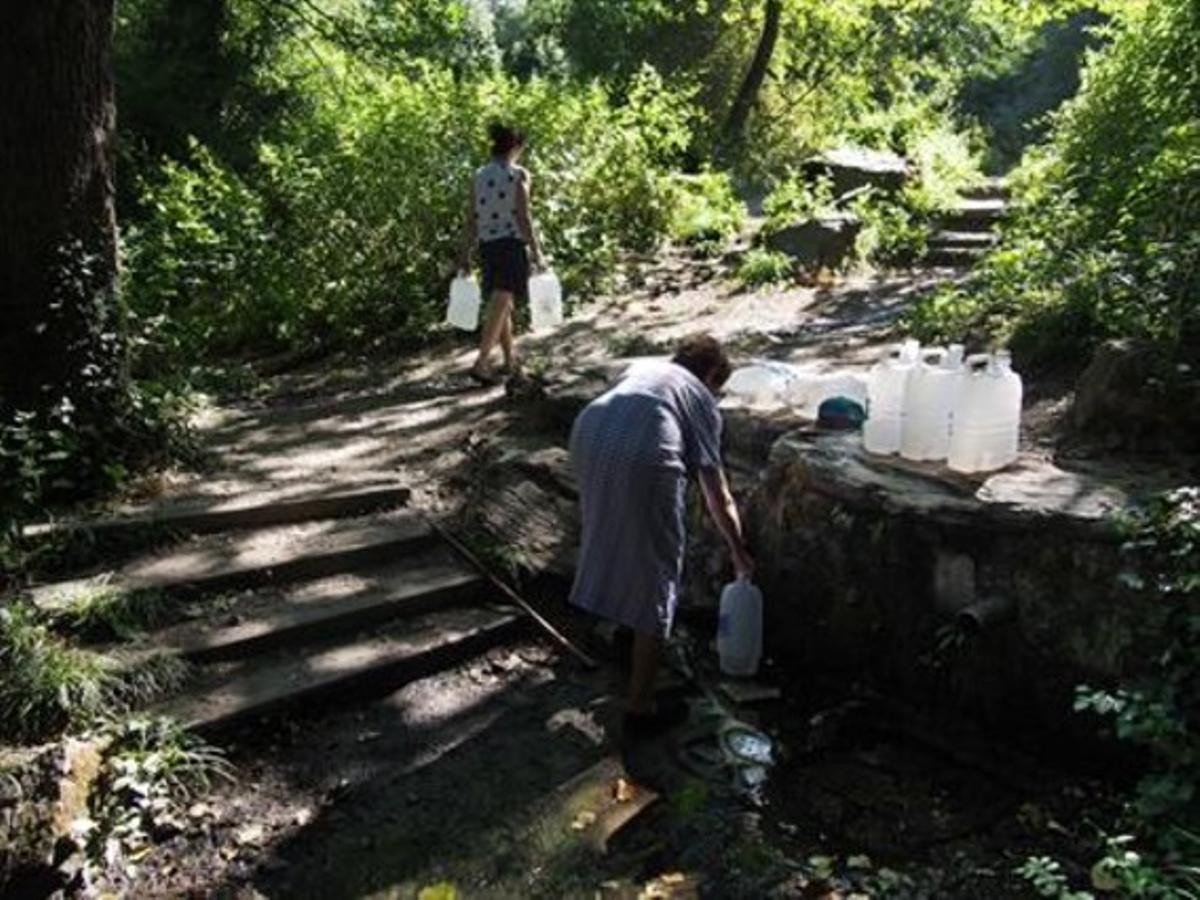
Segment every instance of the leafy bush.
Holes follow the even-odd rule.
[[[752,248],[745,255],[737,269],[737,278],[745,287],[754,288],[787,281],[794,275],[794,264],[792,258],[785,254],[760,248]]]
[[[870,193],[854,203],[854,210],[864,224],[856,243],[856,254],[861,258],[880,265],[904,265],[913,263],[925,253],[930,229],[928,216],[913,209],[911,205],[878,193]]]
[[[767,235],[794,224],[798,221],[830,213],[834,210],[833,182],[825,177],[812,179],[793,173],[779,181],[765,199],[763,205],[764,223],[763,234]]]
[[[743,227],[746,213],[745,206],[738,198],[727,173],[707,172],[699,175],[675,175],[669,180],[673,191],[671,220],[668,227],[670,236],[676,241],[710,251],[716,251]]]
[[[1200,885],[1200,749],[1200,488],[1185,486],[1157,497],[1129,521],[1127,539],[1122,548],[1128,566],[1120,577],[1125,589],[1150,594],[1154,619],[1147,624],[1147,633],[1160,636],[1161,643],[1147,671],[1136,681],[1112,689],[1078,688],[1076,710],[1096,713],[1112,723],[1117,738],[1144,749],[1149,769],[1138,785],[1126,821],[1114,823],[1116,835],[1107,840],[1107,851],[1092,869],[1093,884],[1134,897],[1195,896]],[[1031,858],[1020,871],[1046,897],[1091,897],[1071,892],[1059,865],[1049,858]]]
[[[968,288],[924,302],[910,323],[917,334],[930,338],[959,337],[966,328],[1010,342],[1028,364],[1080,364],[1099,341],[1116,336],[1145,337],[1186,361],[1195,361],[1200,327],[1196,297],[1200,295],[1200,126],[1194,114],[1200,103],[1200,7],[1186,0],[1165,0],[1156,4],[1130,5],[1113,32],[1113,42],[1089,61],[1081,93],[1057,114],[1049,146],[1031,154],[1015,179],[1019,207],[1000,245]]]
[[[565,85],[536,79],[523,84],[499,75],[464,81],[434,66],[399,74],[348,64],[335,80],[295,58],[292,76],[308,105],[286,121],[280,141],[260,144],[256,168],[238,176],[199,145],[186,163],[168,161],[144,183],[143,208],[149,215],[128,237],[128,302],[144,327],[143,360],[162,352],[188,359],[217,356],[246,348],[268,349],[320,338],[352,347],[389,334],[417,340],[440,319],[445,274],[452,265],[461,233],[469,174],[483,157],[485,124],[498,116],[525,124],[531,141],[526,161],[533,174],[535,217],[568,290],[585,292],[602,288],[614,269],[618,248],[651,249],[667,229],[673,191],[662,175],[686,143],[689,108],[648,69],[627,88],[628,102],[618,106],[601,87]]]

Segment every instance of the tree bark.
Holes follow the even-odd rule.
[[[116,297],[117,241],[113,176],[114,99],[110,62],[114,0],[8,0],[0,33],[0,260],[0,411],[51,409],[66,396],[76,408],[88,408],[100,423],[125,393],[125,362]]]
[[[719,146],[722,154],[729,155],[739,149],[744,139],[746,125],[764,82],[779,38],[782,14],[782,0],[765,0],[763,26],[753,58],[740,86],[723,128]]]

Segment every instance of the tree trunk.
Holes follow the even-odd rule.
[[[114,0],[8,0],[0,30],[0,248],[0,411],[51,409],[65,397],[97,423],[113,424],[108,418],[125,393],[124,351],[116,302],[117,238],[113,183],[114,100],[110,63]]]
[[[765,0],[763,27],[755,53],[732,105],[722,132],[719,146],[723,155],[732,155],[742,144],[749,115],[756,103],[767,74],[779,36],[782,13],[782,0]]]

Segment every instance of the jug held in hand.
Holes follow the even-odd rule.
[[[720,612],[717,642],[721,670],[723,674],[738,677],[752,677],[757,673],[762,653],[762,593],[747,577],[740,577],[723,588],[720,600]]]
[[[561,325],[564,319],[562,286],[558,277],[551,271],[546,271],[533,276],[529,281],[529,290],[531,321],[531,326],[534,332],[548,331]]]
[[[479,287],[474,277],[465,273],[461,273],[451,283],[446,322],[456,328],[467,331],[474,331],[478,327],[481,302],[481,295]]]

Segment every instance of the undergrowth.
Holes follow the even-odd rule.
[[[0,740],[22,743],[46,739],[71,728],[83,727],[104,716],[110,716],[177,688],[187,676],[187,664],[175,657],[156,654],[126,666],[105,655],[74,646],[39,619],[32,606],[13,599],[0,608]]]
[[[137,862],[157,840],[184,829],[184,810],[193,797],[210,789],[218,781],[233,779],[233,768],[222,752],[170,720],[159,717],[137,717],[105,725],[98,733],[108,744],[99,782],[91,800],[88,820],[75,823],[74,834],[96,870],[118,867],[126,877],[135,877]]]
[[[1092,867],[1091,880],[1095,889],[1125,896],[1155,898],[1200,898],[1200,487],[1184,487],[1156,498],[1128,523],[1128,538],[1122,549],[1128,565],[1119,578],[1125,589],[1146,595],[1152,618],[1146,625],[1147,633],[1158,637],[1159,646],[1142,675],[1113,687],[1080,686],[1075,703],[1078,712],[1101,715],[1117,740],[1134,745],[1146,753],[1147,769],[1117,822],[1104,823],[1106,853]],[[1065,900],[1080,900],[1094,896],[1071,885],[1061,865],[1051,857],[1040,856],[1029,859],[1020,871],[1042,896]]]
[[[794,261],[787,254],[760,248],[753,248],[745,254],[737,269],[736,277],[743,286],[750,289],[787,282],[795,276]]]
[[[55,626],[87,641],[128,641],[142,635],[147,631],[170,620],[174,606],[162,592],[153,590],[129,591],[107,585],[100,585],[78,594],[63,611],[55,617]]]

